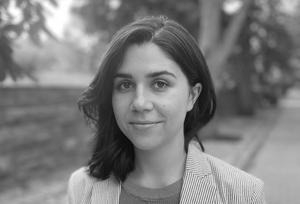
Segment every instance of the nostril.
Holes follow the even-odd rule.
[[[130,110],[133,111],[134,109],[133,105],[131,103],[130,108]]]
[[[137,111],[141,112],[145,111],[149,111],[153,109],[153,103],[151,101],[147,100],[142,100],[144,101],[135,101],[131,104],[130,109],[132,111]]]

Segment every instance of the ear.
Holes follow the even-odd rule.
[[[201,83],[197,83],[194,87],[191,87],[190,92],[190,94],[188,104],[187,111],[188,111],[192,110],[195,103],[201,93],[202,89],[202,85]]]

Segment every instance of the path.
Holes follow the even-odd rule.
[[[257,154],[257,157],[252,161],[252,165],[248,168],[248,172],[262,179],[265,183],[265,188],[267,203],[278,204],[300,204],[300,89],[292,89],[286,98],[280,102],[280,107],[282,110],[281,114],[277,121],[277,123],[271,131],[265,143]]]

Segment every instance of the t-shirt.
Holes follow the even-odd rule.
[[[127,179],[123,182],[121,192],[119,204],[178,204],[180,200],[180,193],[182,185],[182,179],[181,179],[170,185],[163,188],[155,189],[138,186],[129,179]]]

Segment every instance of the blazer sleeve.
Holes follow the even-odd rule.
[[[84,195],[87,190],[87,177],[86,168],[82,168],[72,173],[72,174],[69,180],[68,189],[68,204],[78,204],[82,203]]]
[[[264,185],[263,181],[262,181],[259,179],[257,179],[256,185],[252,194],[251,200],[251,204],[266,204],[265,196],[264,191]]]

